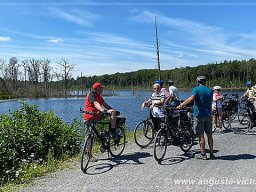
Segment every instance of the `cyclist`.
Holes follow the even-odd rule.
[[[213,89],[214,93],[213,91],[213,101],[212,105],[213,115],[213,125],[214,127],[218,126],[215,124],[217,123],[216,120],[216,116],[215,118],[216,113],[214,113],[215,110],[218,114],[219,122],[219,127],[221,132],[223,132],[222,125],[222,120],[223,116],[222,111],[222,105],[223,97],[220,92],[221,88],[220,86],[214,86]]]
[[[247,90],[243,95],[242,97],[245,97],[252,98],[256,96],[256,89],[253,87],[251,82],[249,81],[245,83],[247,84],[246,85],[248,89]]]
[[[207,135],[209,148],[210,150],[210,159],[214,159],[215,157],[213,153],[213,147],[212,126],[212,108],[213,92],[210,88],[206,86],[206,77],[204,76],[199,76],[196,78],[197,84],[198,86],[193,89],[192,94],[189,98],[188,98],[175,109],[182,109],[182,107],[194,101],[194,122],[195,132],[196,134],[199,138],[200,150],[202,152],[195,157],[198,159],[208,160],[206,153],[205,152],[205,144],[204,131]]]
[[[154,91],[151,96],[147,101],[143,102],[141,108],[144,109],[145,107],[146,106],[150,104],[150,108],[151,112],[150,114],[152,121],[154,125],[154,130],[157,131],[159,130],[160,122],[163,120],[164,116],[164,106],[165,98],[164,93],[160,91],[160,85],[156,83],[156,84],[153,85],[153,91]]]
[[[256,118],[256,112],[255,108],[256,102],[255,104],[256,100],[256,88],[253,87],[251,82],[249,80],[246,84],[247,88],[248,88],[246,92],[243,94],[242,98],[245,97],[247,97],[249,102],[250,102],[250,107],[253,113],[253,117],[252,122],[253,120],[253,123]]]
[[[175,107],[179,105],[180,104],[179,93],[178,89],[174,86],[174,84],[173,80],[168,80],[167,82],[169,86],[169,91],[170,95],[166,100],[166,102],[170,102],[171,107],[172,106],[176,106]]]
[[[116,132],[116,110],[115,110],[110,106],[106,103],[102,96],[103,89],[104,87],[101,83],[97,82],[93,84],[93,90],[86,96],[85,101],[84,110],[90,112],[96,112],[94,113],[101,112],[110,114],[111,120],[111,131],[114,135]],[[84,119],[87,127],[88,129],[91,125],[93,120],[93,116],[95,121],[98,121],[106,117],[107,116],[101,116],[98,114],[93,114],[95,115],[85,113],[83,116]]]

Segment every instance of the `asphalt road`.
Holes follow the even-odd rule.
[[[98,162],[89,164],[88,174],[84,174],[80,169],[80,162],[76,163],[73,168],[64,170],[50,174],[34,181],[32,185],[22,189],[19,191],[47,192],[69,192],[77,191],[81,192],[92,191],[130,191],[177,191],[182,192],[191,191],[195,192],[200,191],[233,191],[231,192],[251,191],[255,192],[256,188],[256,137],[255,133],[248,135],[230,133],[214,133],[214,144],[216,160],[199,160],[194,158],[194,155],[199,152],[199,147],[197,141],[189,154],[184,154],[179,147],[172,146],[168,146],[165,158],[160,165],[154,160],[152,147],[145,149],[141,149],[132,142],[128,143],[123,155],[119,158],[114,160],[101,160]]]

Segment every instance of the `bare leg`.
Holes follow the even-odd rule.
[[[208,142],[210,153],[213,153],[213,139],[212,134],[207,134]]]
[[[220,126],[219,124],[220,128],[221,130],[222,128],[222,120],[223,116],[222,111],[221,109],[218,109],[219,117],[219,122]]]
[[[114,110],[110,110],[111,120],[111,128],[116,128],[116,111]]]
[[[204,134],[200,134],[202,135],[199,135],[199,142],[200,146],[201,154],[205,154],[205,141]]]

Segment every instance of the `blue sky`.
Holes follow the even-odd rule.
[[[75,65],[73,77],[80,76],[81,72],[86,76],[135,71],[141,69],[149,69],[156,68],[155,33],[154,18],[157,17],[160,51],[160,61],[162,69],[172,69],[178,67],[194,66],[227,60],[248,60],[256,57],[256,2],[252,1],[222,0],[210,1],[202,0],[194,1],[174,0],[170,1],[162,0],[147,1],[143,0],[118,0],[114,1],[108,0],[94,0],[90,1],[82,0],[65,1],[55,0],[39,0],[35,1],[29,0],[0,0],[0,59],[8,59],[12,57],[17,57],[19,61],[29,58],[35,58],[39,59],[50,58],[52,67],[57,67],[56,61],[64,58]]]

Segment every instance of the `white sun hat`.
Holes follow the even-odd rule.
[[[219,86],[215,86],[214,85],[213,90],[220,90],[223,89]]]

